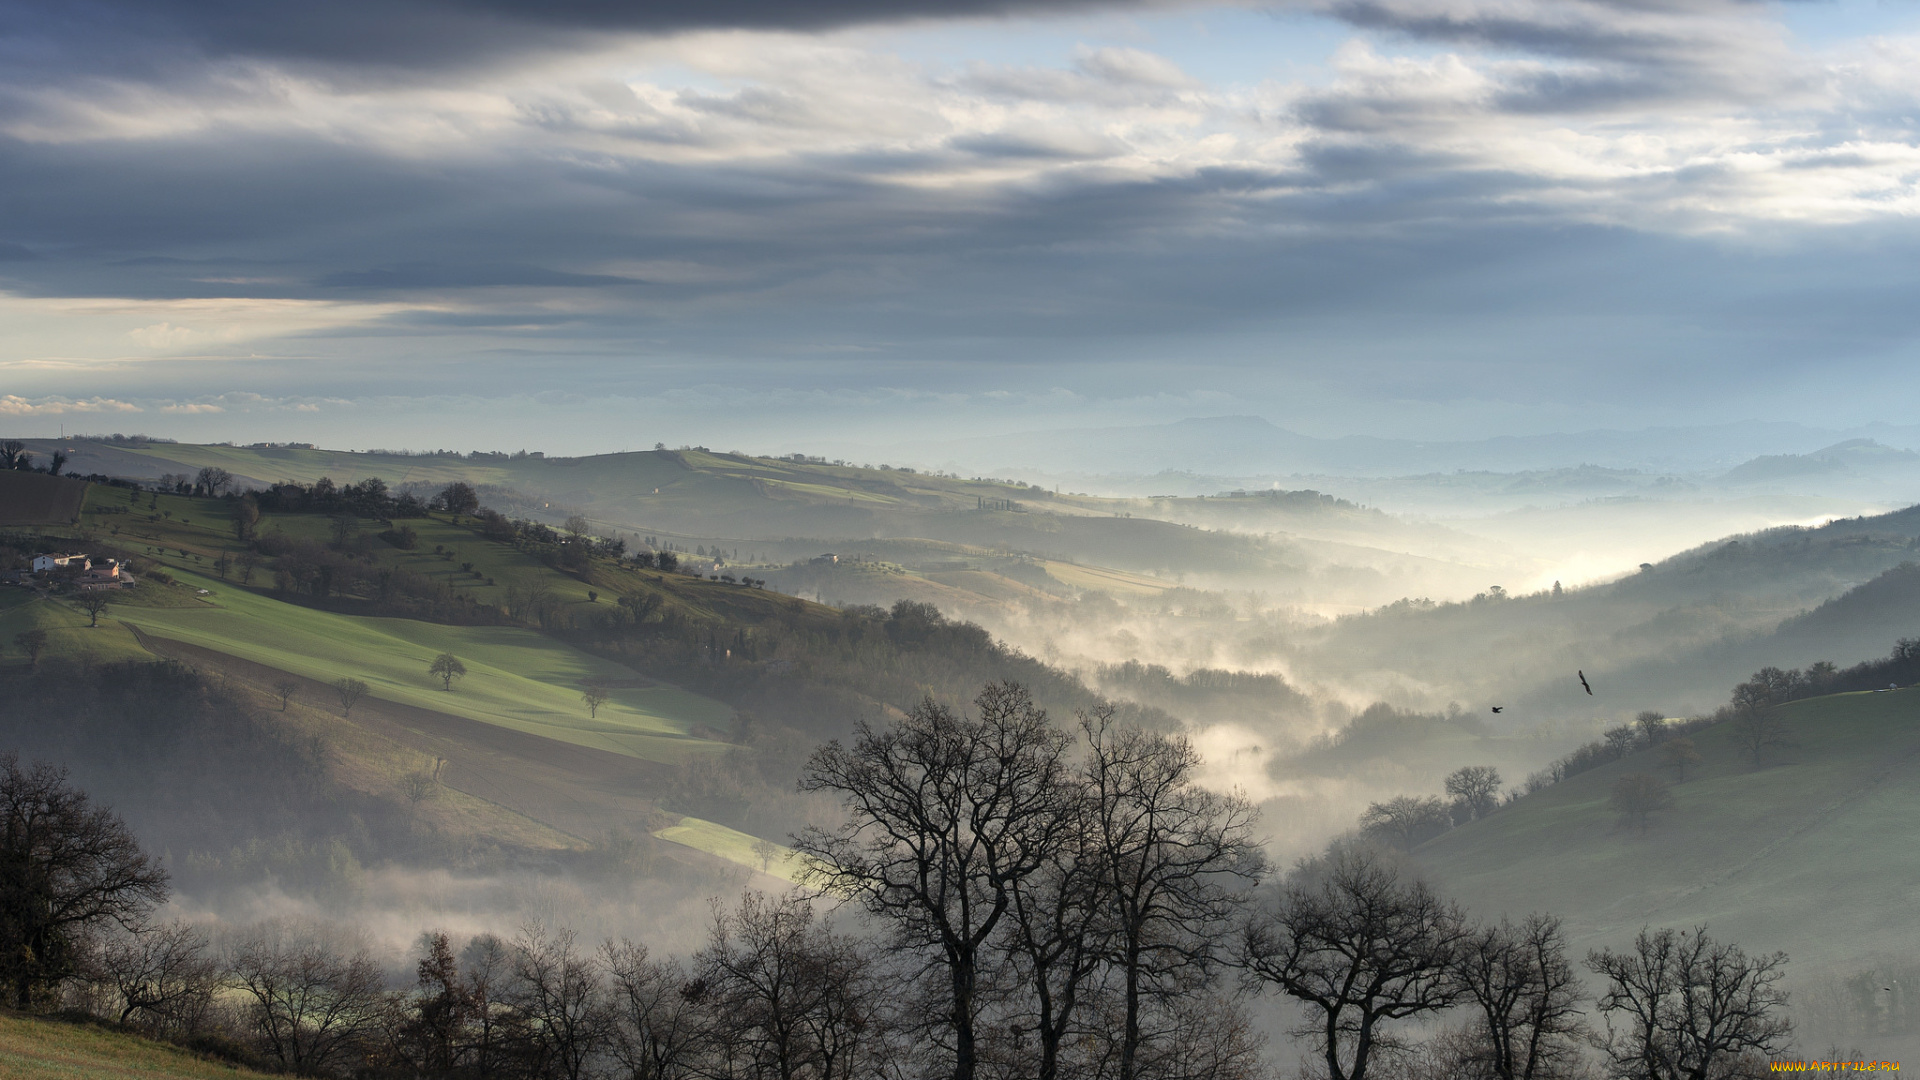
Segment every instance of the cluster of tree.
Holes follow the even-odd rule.
[[[351,599],[360,601],[377,613],[430,619],[455,624],[497,624],[512,621],[508,614],[453,587],[447,577],[398,567],[380,566],[373,552],[374,538],[358,529],[355,517],[344,515],[333,518],[332,540],[323,542],[290,536],[274,528],[253,536],[249,551],[232,560],[216,560],[214,571],[224,578],[231,576],[244,585],[269,582],[281,595],[319,602]]]
[[[1792,701],[1829,694],[1883,689],[1920,683],[1920,638],[1901,638],[1886,658],[1867,661],[1842,669],[1827,661],[1816,662],[1804,669],[1763,668],[1733,690],[1727,709],[1734,713],[1754,713]]]
[[[1300,1002],[1304,1020],[1295,1033],[1315,1046],[1320,1074],[1330,1080],[1360,1080],[1411,1054],[1435,1077],[1545,1080],[1589,1075],[1581,1050],[1584,1043],[1602,1051],[1612,1076],[1637,1080],[1694,1080],[1758,1076],[1789,1039],[1783,954],[1753,956],[1696,930],[1643,929],[1629,951],[1595,950],[1585,958],[1586,969],[1605,980],[1606,988],[1594,1003],[1604,1023],[1596,1030],[1585,1019],[1581,991],[1559,922],[1548,915],[1477,926],[1457,907],[1365,848],[1336,844],[1324,857],[1303,863],[1243,931],[1238,962],[1255,978]],[[1467,1015],[1463,1025],[1417,1048],[1404,1043],[1404,1021],[1437,1019],[1456,1008]]]
[[[58,450],[53,451],[46,466],[37,466],[34,462],[32,453],[28,451],[24,443],[17,440],[7,440],[0,443],[0,470],[12,470],[44,472],[53,475],[59,475],[68,459],[64,453]]]
[[[1530,794],[1572,777],[1648,749],[1667,746],[1669,763],[1677,766],[1683,780],[1686,767],[1700,760],[1691,735],[1728,718],[1727,710],[1708,716],[1669,720],[1659,711],[1647,710],[1640,712],[1633,722],[1608,729],[1601,737],[1577,748],[1527,778],[1521,791]]]
[[[1598,1048],[1618,1077],[1675,1080],[1749,1075],[1788,1040],[1783,954],[1752,956],[1699,930],[1644,929],[1627,951],[1593,950],[1584,966],[1605,982],[1591,1026],[1559,922],[1547,916],[1479,925],[1379,850],[1350,841],[1302,863],[1265,893],[1250,807],[1191,782],[1199,760],[1185,740],[1117,725],[1103,710],[1082,715],[1077,738],[1059,730],[1017,685],[985,688],[967,715],[927,702],[906,717],[816,750],[803,784],[842,800],[844,823],[806,831],[796,843],[820,889],[864,912],[877,935],[840,935],[801,896],[746,896],[734,911],[717,911],[704,947],[690,957],[657,959],[629,941],[584,948],[571,933],[530,926],[509,942],[482,934],[458,951],[446,934],[423,935],[412,988],[390,990],[375,961],[343,937],[271,922],[236,936],[217,957],[196,929],[151,922],[168,883],[121,822],[49,770],[0,759],[0,972],[17,1007],[85,1006],[166,1035],[235,1040],[275,1067],[316,1076],[831,1080],[835,1077],[1226,1079],[1261,1075],[1259,1052],[1230,984],[1279,992],[1300,1007],[1299,1028],[1327,1080],[1361,1080],[1409,1053],[1448,1077],[1546,1080],[1583,1075],[1582,1046]],[[1418,1047],[1407,1041],[1412,1024],[1464,1015],[1460,1028]]]
[[[1178,676],[1164,666],[1129,660],[1119,664],[1101,665],[1095,672],[1093,682],[1101,688],[1146,703],[1182,709],[1243,713],[1251,711],[1269,715],[1292,716],[1306,713],[1314,707],[1312,698],[1293,687],[1282,675],[1211,668],[1197,668]]]
[[[1207,1000],[1226,960],[1227,931],[1265,868],[1247,803],[1196,786],[1197,753],[1184,739],[1117,726],[1104,708],[1082,714],[1078,741],[1056,727],[1022,687],[1002,682],[982,690],[970,716],[927,701],[893,725],[858,727],[850,744],[830,743],[816,752],[803,775],[803,788],[840,797],[847,817],[838,829],[810,828],[796,846],[815,863],[819,885],[860,905],[924,979],[923,1044],[954,1080],[1009,1073],[1028,1077],[1193,1075],[1193,1002]],[[1220,1076],[1245,1075],[1253,1063],[1251,1046],[1219,1055]],[[1228,1052],[1245,1041],[1224,1030],[1208,1041]],[[1231,1014],[1216,1002],[1201,1013]]]
[[[1500,775],[1493,766],[1465,766],[1450,774],[1443,783],[1447,798],[1404,796],[1370,804],[1360,819],[1361,834],[1374,841],[1401,851],[1407,851],[1459,825],[1485,817],[1501,807]]]
[[[619,560],[626,554],[626,540],[619,538],[593,536],[589,521],[578,515],[570,516],[559,531],[538,521],[510,518],[491,509],[478,506],[475,500],[469,509],[462,511],[473,517],[483,536],[496,542],[505,543],[556,568],[577,573],[584,572],[595,557]],[[436,496],[436,504],[443,502],[446,496]]]
[[[310,485],[284,481],[249,493],[261,511],[283,513],[302,513],[349,514],[359,517],[385,520],[424,517],[429,507],[412,493],[394,494],[382,478],[370,477],[357,483],[339,485],[326,476]],[[206,493],[218,495],[220,490],[214,488]]]

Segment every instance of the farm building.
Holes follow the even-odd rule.
[[[90,556],[83,554],[44,554],[35,557],[32,564],[34,574],[48,573],[57,570],[75,570],[84,572],[91,568]]]

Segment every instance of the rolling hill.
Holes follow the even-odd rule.
[[[1476,586],[1492,568],[1529,563],[1497,545],[1435,526],[1415,524],[1313,492],[1239,492],[1220,498],[1108,498],[1064,493],[1014,481],[838,463],[803,457],[772,458],[691,448],[565,458],[538,455],[352,453],[300,447],[244,447],[68,439],[69,471],[150,481],[162,476],[191,476],[204,467],[227,469],[242,486],[263,487],[277,481],[354,483],[375,475],[396,489],[427,493],[457,479],[480,487],[486,503],[504,512],[554,522],[579,513],[603,534],[650,535],[689,551],[717,546],[753,564],[785,564],[856,542],[916,539],[959,545],[982,553],[1019,554],[1194,581],[1273,589],[1319,577],[1341,582],[1332,602],[1351,606],[1385,602],[1411,588],[1448,594]],[[1355,572],[1328,576],[1329,567]]]
[[[1920,881],[1920,849],[1910,842],[1911,823],[1920,812],[1920,689],[1842,694],[1793,702],[1775,710],[1791,744],[1767,749],[1757,761],[1740,745],[1731,720],[1692,735],[1704,761],[1672,786],[1673,806],[1642,831],[1621,821],[1607,806],[1614,781],[1630,773],[1654,773],[1676,782],[1674,770],[1661,764],[1658,749],[1644,750],[1519,799],[1488,817],[1450,831],[1416,849],[1414,859],[1480,916],[1549,911],[1566,918],[1575,949],[1625,943],[1642,926],[1711,925],[1716,935],[1755,951],[1786,950],[1801,971],[1865,968],[1882,958],[1920,956],[1920,934],[1910,916],[1915,883]]]

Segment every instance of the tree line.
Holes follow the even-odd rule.
[[[229,934],[218,950],[201,929],[151,920],[168,880],[115,817],[71,787],[58,770],[0,758],[0,974],[16,1007],[84,1006],[130,1025],[242,1053],[293,1072],[378,1077],[708,1080],[950,1077],[954,1080],[1237,1080],[1266,1075],[1259,1041],[1244,1013],[1247,994],[1273,992],[1293,1003],[1314,1074],[1333,1080],[1399,1075],[1540,1079],[1590,1076],[1595,1053],[1613,1077],[1696,1080],[1752,1075],[1789,1040],[1782,954],[1752,956],[1697,929],[1644,929],[1628,949],[1591,951],[1583,964],[1606,988],[1586,999],[1559,922],[1548,915],[1478,924],[1381,849],[1350,838],[1278,875],[1264,861],[1249,805],[1194,783],[1199,757],[1183,738],[1124,726],[1096,707],[1064,731],[1016,684],[988,685],[964,712],[928,700],[908,715],[816,749],[801,784],[840,798],[844,817],[795,838],[812,889],[715,907],[704,943],[687,956],[661,957],[626,939],[585,944],[569,931],[529,924],[511,938],[422,934],[407,984],[395,986],[350,934],[272,922]],[[838,929],[820,905],[861,915],[861,933]],[[1421,1042],[1412,1033],[1450,1017],[1457,1025]]]

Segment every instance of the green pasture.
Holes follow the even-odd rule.
[[[783,846],[775,845],[776,849],[763,870],[762,859],[756,848],[759,838],[703,819],[685,817],[677,824],[653,833],[657,838],[707,853],[748,868],[796,883],[800,881],[805,867],[802,857]]]
[[[720,702],[671,687],[616,688],[593,720],[580,700],[581,687],[592,681],[631,679],[634,673],[523,628],[448,626],[403,619],[349,616],[302,608],[181,571],[182,585],[210,590],[193,608],[126,609],[119,616],[148,633],[189,643],[329,683],[346,676],[367,682],[374,696],[571,743],[656,761],[675,762],[720,746],[685,734],[695,724],[723,727],[731,721],[731,710]],[[449,693],[426,670],[440,652],[453,652],[469,670]]]
[[[114,619],[118,605],[103,612],[97,626],[89,627],[89,617],[70,602],[37,596],[25,588],[0,588],[0,664],[26,666],[28,655],[15,644],[15,636],[30,629],[46,630],[49,642],[41,658],[77,659],[89,658],[95,662],[153,659],[127,628]]]
[[[0,1011],[0,1075],[12,1080],[125,1080],[136,1077],[164,1080],[247,1080],[266,1075],[194,1055],[184,1049],[94,1025],[31,1018]]]

